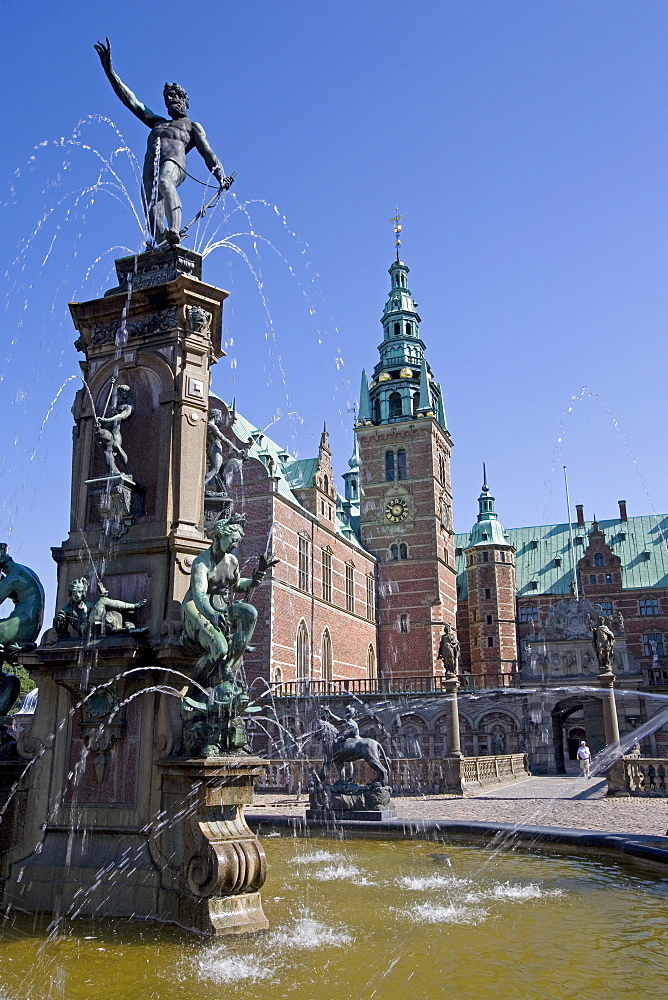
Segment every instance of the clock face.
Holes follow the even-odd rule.
[[[406,500],[401,498],[393,498],[388,501],[385,508],[385,513],[386,519],[392,522],[399,522],[405,519],[408,513],[408,504]]]

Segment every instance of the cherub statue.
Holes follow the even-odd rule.
[[[84,576],[70,582],[68,586],[69,603],[59,610],[53,622],[53,627],[61,638],[75,638],[84,636],[88,633],[89,615],[93,605],[85,599],[88,589],[88,579]]]
[[[136,602],[128,602],[108,597],[109,593],[102,581],[98,579],[98,585],[100,592],[100,596],[90,610],[88,620],[88,630],[93,634],[101,632],[108,634],[116,634],[124,632],[131,634],[142,634],[146,632],[147,628],[138,628],[130,621],[124,620],[119,611],[124,610],[135,610],[141,608],[147,603],[146,599]]]

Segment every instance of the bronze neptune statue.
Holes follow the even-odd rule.
[[[184,89],[174,82],[165,84],[163,95],[169,118],[156,114],[143,104],[121,80],[112,68],[111,46],[108,37],[105,43],[99,42],[95,44],[102,66],[116,94],[123,104],[150,129],[143,170],[143,190],[150,231],[158,244],[165,240],[171,244],[179,244],[182,233],[182,205],[177,189],[186,177],[186,154],[195,147],[223,190],[229,189],[233,178],[226,177],[222,164],[211,148],[202,125],[188,118],[188,96]],[[163,228],[166,215],[167,229]],[[178,31],[173,24],[170,30]]]

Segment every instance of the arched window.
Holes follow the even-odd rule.
[[[351,491],[351,499],[357,499],[357,482],[354,478],[350,481],[351,485],[350,487]]]
[[[594,566],[599,567],[604,566],[604,557],[602,553],[594,553]]]
[[[399,556],[400,560],[404,560],[408,558],[408,552],[406,543],[401,542],[399,546]]]
[[[281,684],[283,679],[283,672],[281,666],[273,667],[272,674],[272,679],[274,684]]]
[[[381,411],[379,398],[374,401],[373,412],[373,419],[375,424],[379,424],[381,420]]]
[[[302,620],[299,625],[297,633],[296,646],[296,674],[297,680],[307,680],[310,672],[309,667],[309,640],[308,631],[305,622]]]
[[[404,480],[407,478],[406,461],[406,453],[404,449],[399,449],[397,452],[397,480]]]
[[[389,418],[398,417],[403,416],[403,402],[400,393],[393,391],[389,397]]]
[[[412,334],[412,325],[410,322],[406,322],[405,326],[405,330],[406,336],[411,336]]]
[[[321,654],[321,676],[323,680],[331,681],[333,674],[333,658],[331,637],[327,628],[322,635]]]
[[[396,561],[399,559],[399,549],[397,544],[392,544],[390,547],[390,554],[391,560]]]
[[[373,646],[369,645],[367,653],[367,679],[376,679],[376,661],[375,652]]]
[[[385,457],[385,467],[386,481],[394,481],[395,477],[395,473],[394,452],[387,450]]]
[[[394,336],[400,336],[401,331],[401,327],[399,322],[395,322],[394,325]]]

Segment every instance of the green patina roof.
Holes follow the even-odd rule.
[[[477,545],[488,545],[492,544],[501,545],[506,545],[513,544],[508,542],[505,536],[503,527],[497,519],[485,519],[476,522],[473,527],[468,537],[468,541],[465,546],[467,549]]]
[[[569,595],[572,575],[569,536],[569,525],[564,524],[505,529],[503,533],[504,544],[513,546],[516,550],[516,588],[519,597],[530,597],[542,594]],[[630,518],[625,522],[618,519],[598,521],[598,525],[612,551],[621,561],[623,590],[668,587],[668,515],[646,515]],[[464,551],[470,546],[473,533],[487,521],[476,522],[472,533],[463,533],[455,535],[455,546],[463,552],[457,559],[459,597],[463,599],[467,598],[466,561]],[[576,560],[581,558],[588,544],[588,536],[593,527],[593,522],[587,521],[584,527],[573,524],[573,538],[582,538],[584,543],[575,545]],[[538,582],[537,590],[529,588],[532,581]],[[555,559],[561,559],[561,565],[555,565]],[[485,544],[496,544],[493,540]]]
[[[302,508],[309,518],[315,516],[303,507],[293,490],[311,486],[317,466],[318,459],[314,458],[298,460],[291,456],[280,446],[236,411],[232,429],[239,439],[243,441],[253,440],[248,452],[249,456],[267,465],[270,456],[274,462],[274,475],[278,477],[277,488],[278,494],[291,503]],[[337,509],[334,527],[337,534],[351,542],[356,548],[366,552],[359,540],[359,518],[350,517],[350,525],[344,518],[338,508],[345,504],[344,498],[337,494]]]

